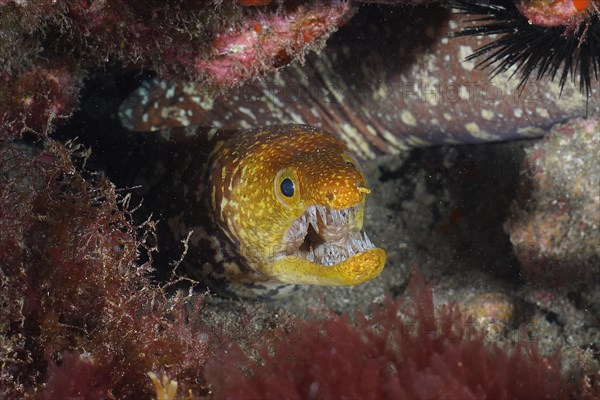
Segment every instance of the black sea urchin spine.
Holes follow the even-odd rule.
[[[466,59],[469,60],[484,57],[476,66],[481,67],[491,67],[493,76],[516,66],[515,72],[521,72],[520,89],[533,74],[538,80],[548,76],[553,80],[559,74],[561,93],[569,76],[574,82],[579,78],[579,90],[589,98],[592,88],[592,79],[597,81],[600,68],[600,19],[597,5],[592,5],[585,16],[580,22],[550,27],[535,25],[520,13],[512,0],[489,0],[487,1],[451,1],[447,5],[460,13],[477,16],[470,21],[476,23],[451,34],[454,37],[460,36],[501,35],[499,39],[493,41],[477,50]]]

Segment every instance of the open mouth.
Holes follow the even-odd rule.
[[[289,256],[295,256],[325,266],[331,266],[342,262],[359,253],[375,248],[366,233],[362,233],[357,226],[357,219],[360,213],[360,205],[353,206],[342,210],[336,210],[324,206],[312,205],[294,222],[284,235],[285,247],[280,255]]]

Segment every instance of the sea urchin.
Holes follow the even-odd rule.
[[[469,21],[473,24],[451,34],[452,37],[476,35],[503,35],[480,48],[466,58],[470,60],[486,57],[478,63],[478,67],[491,67],[493,75],[515,68],[513,74],[517,72],[521,74],[519,88],[523,87],[533,73],[538,80],[548,76],[553,80],[559,74],[561,92],[569,76],[574,81],[579,80],[579,90],[589,98],[592,90],[592,80],[597,81],[600,68],[600,5],[597,0],[585,1],[560,0],[550,1],[522,0],[490,0],[484,1],[470,0],[450,1],[449,6],[460,13],[478,16]]]

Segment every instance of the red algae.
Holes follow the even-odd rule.
[[[276,399],[347,398],[376,399],[493,398],[565,398],[570,390],[560,375],[560,362],[558,357],[545,358],[537,354],[534,348],[519,344],[510,352],[495,345],[485,345],[483,335],[472,329],[454,306],[443,307],[437,315],[434,311],[431,291],[427,288],[420,274],[415,274],[410,286],[412,302],[386,300],[382,306],[374,308],[372,316],[368,318],[361,314],[356,315],[356,324],[350,322],[347,316],[330,315],[325,321],[297,321],[294,335],[281,334],[272,348],[263,347],[260,363],[251,361],[235,346],[230,347],[218,357],[214,366],[208,365],[207,375],[216,398]]]
[[[112,184],[100,175],[87,173],[74,165],[85,162],[85,151],[78,146],[66,147],[46,138],[43,150],[29,150],[8,145],[0,149],[0,256],[1,317],[0,322],[0,358],[4,361],[0,379],[0,398],[20,398],[27,395],[43,398],[74,396],[78,398],[119,398],[150,397],[153,388],[145,373],[149,371],[167,373],[181,382],[182,387],[201,394],[203,389],[202,371],[208,344],[192,332],[196,330],[188,320],[188,312],[196,313],[201,305],[193,304],[186,311],[183,295],[167,299],[162,289],[148,279],[150,263],[138,264],[139,251],[151,256],[152,224],[133,225],[127,197],[120,196]]]
[[[293,61],[302,60],[306,52],[320,47],[328,36],[351,16],[354,9],[348,2],[338,1],[325,2],[315,1],[298,4],[285,2],[274,7],[246,7],[235,2],[206,3],[194,1],[166,2],[138,2],[129,0],[89,1],[68,0],[64,1],[35,0],[24,2],[0,2],[0,29],[3,39],[0,43],[0,81],[4,83],[0,89],[0,138],[8,139],[19,137],[24,127],[41,131],[48,129],[48,114],[69,115],[74,110],[83,78],[88,70],[117,65],[135,69],[152,69],[165,78],[199,81],[206,85],[217,85],[216,92],[222,92],[249,79],[266,74]],[[56,85],[65,91],[54,90]]]
[[[55,362],[51,362],[48,371],[49,378],[45,388],[38,398],[41,400],[47,400],[73,398],[78,399],[97,399],[105,397],[110,389],[106,375],[100,372],[93,362],[76,354],[66,353],[62,356],[60,365]]]
[[[0,139],[8,139],[19,136],[22,131],[33,128],[44,130],[48,127],[49,121],[63,121],[70,117],[77,101],[83,78],[83,71],[71,65],[59,62],[55,63],[40,63],[36,66],[30,68],[15,76],[0,70],[0,80],[7,83],[0,89]]]

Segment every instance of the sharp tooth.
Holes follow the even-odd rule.
[[[358,246],[358,250],[359,248],[360,252],[363,252],[365,249],[364,242],[363,242],[361,237],[359,233],[357,240],[356,241],[356,242]]]
[[[332,246],[331,251],[331,253],[334,259],[339,259],[341,255],[340,253],[340,249]]]
[[[314,206],[310,206],[308,210],[309,212],[310,222],[315,226],[317,222],[316,209],[316,207]]]
[[[321,244],[320,246],[316,246],[318,247],[314,249],[314,255],[316,260],[318,261],[322,259],[324,254],[323,253],[323,247]]]
[[[360,251],[358,243],[354,236],[351,236],[350,239],[350,245],[355,253]]]
[[[329,258],[330,262],[332,265],[336,263],[339,257],[337,253],[332,251]]]
[[[351,257],[356,254],[351,245],[348,245],[346,248],[348,252],[348,257]]]
[[[319,230],[317,218],[317,210],[315,206],[311,206],[309,209],[310,223],[313,227],[317,234],[318,232],[319,234]]]
[[[375,247],[373,243],[372,243],[368,237],[367,233],[365,231],[364,234],[364,240],[368,247]]]
[[[318,210],[321,218],[324,224],[327,224],[327,213],[325,207],[321,206],[318,206]]]
[[[342,213],[338,210],[333,210],[332,216],[333,214],[333,220],[334,224],[339,225],[343,220]]]
[[[311,248],[310,246],[308,255],[307,257],[309,261],[314,262],[315,256],[314,251],[312,247]]]
[[[335,222],[335,210],[327,209],[326,212],[327,220],[327,224],[334,224]]]

